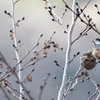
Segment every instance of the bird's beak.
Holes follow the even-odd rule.
[[[95,42],[94,39],[92,42],[96,43]]]
[[[95,41],[94,40],[92,41],[94,44],[95,46]]]

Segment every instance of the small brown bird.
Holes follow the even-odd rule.
[[[92,42],[94,42],[93,53],[94,56],[99,60],[100,60],[100,39],[98,38],[97,38]]]
[[[96,59],[92,54],[92,52],[90,52],[83,54],[83,55],[81,59],[83,66],[88,70],[90,70],[94,68],[96,64]]]

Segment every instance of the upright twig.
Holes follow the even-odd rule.
[[[12,8],[11,6],[12,14],[12,19],[13,29],[13,33],[15,45],[16,49],[17,47],[17,41],[16,32],[16,28],[14,16],[14,4],[15,6],[14,0],[11,0]],[[19,57],[18,50],[15,49],[15,51],[16,57],[18,62],[20,62]],[[21,71],[19,70],[18,77],[19,75],[19,79],[21,82]],[[23,93],[21,85],[20,86],[20,93]],[[20,63],[18,66],[20,67],[18,68],[21,69]],[[20,96],[20,100],[22,100],[21,94]]]
[[[44,84],[40,86],[40,91],[38,100],[41,100],[41,97],[44,89],[47,84],[47,81],[50,76],[50,72],[49,74],[48,72],[47,77],[44,78]]]
[[[62,100],[63,98],[64,90],[65,84],[66,86],[68,72],[69,64],[70,58],[71,46],[72,38],[72,34],[75,23],[75,15],[72,11],[72,21],[71,26],[68,33],[68,45],[66,55],[65,64],[65,68],[64,69],[62,82],[58,95],[58,100]],[[76,0],[73,0],[73,10],[75,13],[76,7]]]

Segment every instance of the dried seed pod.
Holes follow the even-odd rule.
[[[39,55],[38,51],[37,53],[36,51],[36,55]]]
[[[39,58],[39,56],[37,56],[36,59],[37,61]]]
[[[44,44],[46,44],[46,40],[45,39]]]
[[[81,78],[81,74],[80,74],[76,77]]]
[[[56,48],[54,48],[54,52],[56,52]]]
[[[14,60],[18,61],[16,57],[14,57]]]
[[[46,9],[48,9],[48,7],[46,6],[43,7]]]
[[[3,68],[2,63],[1,61],[0,64],[0,68]]]
[[[53,42],[50,40],[49,43],[50,44]]]
[[[20,24],[16,23],[16,26],[19,27],[19,25]]]
[[[2,86],[3,88],[7,88],[6,87],[5,81]]]
[[[58,42],[57,44],[56,42],[56,46],[59,46]]]
[[[85,72],[84,72],[86,77],[89,77],[89,75],[86,69]]]
[[[9,39],[13,40],[15,38],[12,37]]]
[[[26,78],[28,82],[32,82],[32,76],[27,75]]]
[[[12,33],[11,35],[10,33],[10,37],[13,37]]]
[[[18,49],[19,48],[15,47],[15,50],[18,51]]]
[[[9,70],[9,67],[7,65],[7,70]]]
[[[44,50],[43,54],[46,55],[47,53],[48,52]]]

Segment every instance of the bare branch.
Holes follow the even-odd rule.
[[[72,13],[72,21],[71,26],[68,33],[68,45],[66,54],[65,65],[64,69],[62,82],[58,95],[58,100],[62,100],[63,99],[63,95],[61,94],[64,94],[64,88],[66,84],[67,80],[68,71],[69,65],[70,55],[71,49],[72,35],[73,30],[75,23],[75,15],[76,14]],[[76,0],[73,0],[73,10],[75,13],[76,7]],[[63,1],[64,1],[65,0],[63,0]]]
[[[50,9],[49,12],[52,17],[53,17],[52,21],[55,21],[59,23],[66,31],[68,34],[68,30],[63,23],[61,19],[62,19],[63,16],[60,17],[56,15],[53,9],[52,8],[51,3],[50,5],[49,0],[45,0],[47,4],[48,4]],[[64,12],[64,14],[65,14],[65,13]]]
[[[71,44],[72,44],[83,36],[87,36],[87,32],[91,29],[87,27],[83,30],[84,31],[80,33],[78,37],[74,40],[73,40]]]
[[[14,17],[14,0],[11,0],[12,8],[11,6],[12,14],[12,20],[13,30],[13,34],[14,38],[15,46],[17,49],[15,49],[16,59],[17,57],[18,63],[20,62],[19,58],[18,49],[17,43],[16,30],[16,25]],[[21,82],[21,71],[19,70],[18,77],[19,75],[19,79]],[[20,93],[24,93],[22,90],[22,86],[20,85],[19,84],[20,89]],[[21,69],[21,65],[19,64],[18,66],[20,67],[18,68]],[[22,100],[21,94],[20,96],[20,100]],[[19,1],[20,0],[18,0],[18,1]]]
[[[80,16],[81,12],[80,14],[79,12],[78,17],[80,20],[82,22],[91,28],[100,35],[100,32],[96,29],[90,24],[83,20]],[[62,0],[65,4],[66,8],[67,8],[71,11],[77,16],[77,13],[74,13],[76,12],[72,10],[67,4],[64,0]],[[75,18],[75,20],[76,20],[76,19]]]
[[[1,84],[0,83],[0,87],[3,92],[8,100],[12,100],[5,91]]]

